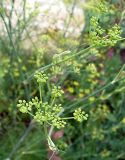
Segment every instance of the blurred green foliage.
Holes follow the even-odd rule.
[[[3,1],[0,2],[0,21],[4,26],[3,35],[0,36],[0,57],[1,61],[0,66],[0,138],[0,160],[46,160],[48,156],[48,148],[43,130],[36,122],[32,122],[31,116],[19,113],[17,106],[17,101],[20,99],[25,99],[28,101],[35,96],[39,96],[37,84],[32,77],[32,74],[38,69],[53,63],[54,59],[52,57],[56,56],[58,62],[61,52],[67,51],[63,58],[65,59],[77,52],[81,51],[81,54],[50,68],[46,71],[49,75],[51,83],[62,85],[65,95],[62,103],[65,110],[64,114],[69,116],[73,113],[74,109],[80,108],[84,109],[89,116],[88,120],[79,124],[70,119],[68,125],[63,129],[64,135],[60,138],[55,140],[55,144],[61,149],[59,156],[64,160],[125,160],[125,84],[125,73],[124,68],[119,72],[125,61],[125,44],[124,40],[120,41],[114,46],[94,48],[90,49],[85,57],[84,49],[89,46],[88,39],[90,28],[90,18],[93,16],[98,17],[99,24],[105,29],[111,29],[116,23],[122,28],[122,37],[124,37],[125,23],[125,2],[122,0],[111,0],[107,1],[95,0],[90,0],[85,3],[80,1],[64,0],[64,2],[70,6],[77,4],[83,9],[85,16],[85,25],[79,37],[65,36],[62,32],[51,29],[49,29],[47,33],[41,33],[35,42],[33,40],[29,33],[30,31],[30,27],[33,23],[39,12],[39,7],[33,11],[29,9],[29,16],[24,15],[27,9],[25,0],[23,0],[21,6],[23,11],[23,15],[17,15],[18,19],[15,27],[12,26],[12,15],[15,11],[13,6],[15,2],[10,0],[11,8],[9,14],[7,11]],[[48,100],[50,93],[45,87],[44,90],[44,100]],[[30,43],[32,45],[28,48],[24,48]],[[111,83],[116,78],[117,82]]]

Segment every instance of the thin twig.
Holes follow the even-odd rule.
[[[74,11],[76,4],[76,0],[74,0],[71,11],[69,17],[68,23],[67,23],[65,31],[63,37],[65,37],[67,33],[69,26],[71,22],[72,16],[73,18]]]

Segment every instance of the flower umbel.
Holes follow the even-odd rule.
[[[85,121],[83,120],[87,120],[88,116],[89,115],[84,112],[86,111],[82,111],[81,108],[78,108],[78,110],[77,108],[73,114],[74,115],[74,119],[80,122]]]
[[[91,26],[89,36],[89,40],[90,44],[91,44],[98,47],[105,46],[114,46],[120,39],[121,41],[121,36],[120,38],[121,32],[121,28],[116,24],[110,29],[106,30],[104,29],[99,25],[98,18],[94,17],[92,17],[90,21]]]
[[[52,96],[56,98],[59,97],[61,97],[64,93],[64,92],[61,88],[60,86],[54,86],[54,88],[52,90]]]
[[[37,71],[36,72],[34,76],[36,79],[38,83],[46,83],[48,79],[48,77],[42,70],[41,72]]]

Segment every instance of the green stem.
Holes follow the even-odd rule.
[[[28,110],[28,114],[29,114],[33,117],[35,116],[30,112]]]
[[[11,160],[21,145],[24,141],[25,139],[26,138],[33,127],[34,120],[32,120],[29,125],[27,129],[26,129],[24,133],[20,138],[19,140],[14,147],[9,155],[6,159]]]
[[[120,75],[124,69],[125,67],[125,63],[121,68],[120,70],[112,82],[113,83],[115,83],[118,79]]]
[[[89,49],[93,48],[95,46],[91,46],[78,52],[73,54],[66,59],[60,61],[56,63],[50,63],[50,64],[45,66],[38,69],[37,71],[43,71],[47,70],[51,67],[59,64],[69,60],[70,59],[79,55],[85,52],[87,54],[84,54],[83,58],[84,58],[89,55],[88,54]],[[35,72],[29,76],[28,79],[32,79],[33,75],[34,77]]]
[[[81,99],[77,102],[74,102],[74,103],[70,105],[65,107],[66,109],[66,110],[73,107],[77,106],[81,103],[85,101],[92,96],[94,96],[101,92],[102,91],[108,88],[113,85],[117,82],[121,81],[125,79],[125,77],[124,77],[120,79],[115,81],[115,82],[112,81],[105,85],[99,89],[93,92],[89,95]]]
[[[51,104],[51,106],[52,108],[55,102],[55,99],[57,98],[54,97]]]
[[[74,119],[74,117],[63,117],[65,118],[60,118],[63,119],[67,120],[70,119]]]
[[[42,95],[43,97],[42,92],[42,85],[40,84],[39,83],[39,87],[40,99],[42,103]]]
[[[47,127],[46,123],[44,121],[44,126],[43,124],[44,128],[44,131],[46,139],[48,138]]]

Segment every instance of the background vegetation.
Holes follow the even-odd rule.
[[[55,144],[60,150],[58,154],[53,155],[52,159],[57,160],[125,160],[125,84],[125,74],[124,70],[125,54],[125,46],[124,39],[119,41],[113,45],[113,41],[107,45],[98,45],[99,39],[95,41],[94,37],[90,33],[93,28],[90,20],[93,16],[98,18],[99,26],[105,30],[111,29],[116,24],[121,27],[122,32],[120,37],[124,38],[125,22],[125,4],[124,0],[111,0],[107,1],[97,0],[90,0],[85,2],[78,0],[64,0],[63,2],[68,11],[68,15],[63,21],[63,30],[52,25],[47,28],[42,30],[36,23],[41,12],[39,3],[35,3],[34,7],[30,8],[26,0],[22,0],[19,4],[21,12],[18,12],[15,0],[6,1],[0,0],[0,60],[0,124],[0,160],[43,160],[50,159],[51,152],[47,144],[44,132],[42,126],[32,120],[32,116],[26,114],[22,114],[17,107],[18,99],[24,99],[28,101],[32,98],[39,95],[39,90],[36,82],[33,76],[37,70],[44,70],[49,76],[49,82],[56,85],[60,85],[64,92],[64,96],[60,99],[65,111],[64,116],[72,116],[75,109],[80,108],[84,110],[89,115],[88,120],[79,123],[74,120],[69,120],[65,128],[61,129],[54,128],[52,138]],[[49,83],[44,89],[44,100],[49,101],[48,98],[50,94]],[[80,9],[84,17],[75,18],[75,8]],[[69,28],[73,26],[73,31]],[[49,16],[51,20],[53,15]],[[57,24],[54,20],[53,24]],[[62,62],[60,62],[60,57]]]

